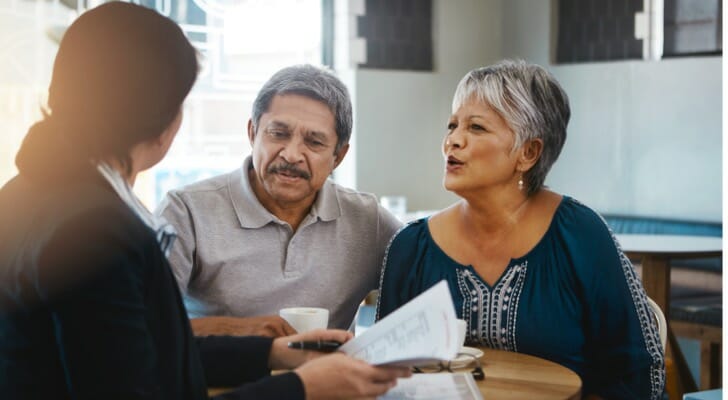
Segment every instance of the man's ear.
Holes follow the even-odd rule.
[[[255,136],[255,131],[253,126],[252,119],[249,119],[247,126],[248,132],[248,136],[249,142],[252,148],[254,140]]]
[[[525,172],[531,169],[536,163],[539,160],[543,150],[543,141],[540,139],[533,139],[524,143],[519,150],[518,171]]]
[[[347,143],[339,149],[335,155],[336,156],[334,168],[335,169],[343,160],[349,148],[349,143]]]

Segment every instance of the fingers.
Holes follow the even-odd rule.
[[[409,368],[395,367],[374,367],[374,371],[371,376],[371,379],[376,382],[387,382],[396,381],[396,379],[410,376],[413,374]]]
[[[337,341],[341,343],[344,343],[353,338],[353,334],[350,332],[342,330],[316,330],[304,333],[291,338],[293,340],[316,340]]]
[[[266,316],[264,322],[262,326],[263,329],[261,333],[262,335],[276,338],[277,337],[288,336],[293,335],[297,333],[295,329],[285,320],[278,316]]]

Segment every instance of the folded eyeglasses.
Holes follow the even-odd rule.
[[[451,372],[455,372],[453,368],[461,369],[458,367],[453,367],[453,363],[451,359],[450,361],[438,363],[436,366],[430,367],[412,367],[414,373],[428,373]],[[466,356],[472,358],[475,363],[475,367],[470,371],[474,379],[478,381],[482,381],[485,380],[485,375],[480,362],[479,358],[472,354],[466,353],[458,353],[456,359],[462,356]]]

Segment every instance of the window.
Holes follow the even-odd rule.
[[[178,22],[202,56],[202,69],[197,82],[184,106],[184,120],[176,140],[167,157],[152,169],[141,174],[137,179],[135,191],[150,208],[154,208],[168,190],[192,182],[239,167],[250,150],[247,137],[247,124],[255,95],[264,82],[277,70],[288,65],[302,63],[322,64],[321,40],[322,22],[321,0],[134,0],[133,2],[153,8]],[[0,129],[11,134],[0,135],[0,185],[15,174],[14,156],[29,126],[40,117],[39,109],[44,102],[58,41],[64,29],[83,11],[86,4],[98,4],[102,1],[53,0],[25,0],[0,3],[0,94]]]
[[[709,54],[722,54],[722,0],[664,0],[664,48],[663,57]]]
[[[556,62],[563,63],[634,59],[649,59],[656,60],[664,57],[722,53],[722,0],[558,0],[557,12],[558,18],[558,36],[556,48]]]

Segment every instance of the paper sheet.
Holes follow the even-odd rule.
[[[403,378],[398,380],[397,386],[390,390],[386,395],[378,397],[378,400],[482,400],[483,398],[480,391],[471,374],[467,373],[434,373],[432,374],[416,374],[409,378]]]
[[[460,345],[458,337],[454,307],[448,285],[445,281],[441,281],[366,330],[366,332],[343,345],[340,350],[354,357],[376,365],[388,364],[409,366],[430,364],[435,361],[443,361],[455,358]]]

